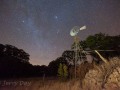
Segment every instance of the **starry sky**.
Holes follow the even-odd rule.
[[[73,39],[69,34],[70,30],[75,26],[81,26],[86,25],[87,29],[78,33],[81,40],[84,40],[87,36],[95,34],[100,32],[105,33],[111,35],[119,35],[120,33],[120,0],[0,0],[0,43],[5,44],[10,44],[15,46],[24,50],[28,53],[30,54],[30,63],[34,64],[35,65],[48,65],[50,61],[54,60],[58,57],[60,57],[63,52],[64,51],[70,49],[72,42],[73,44]]]

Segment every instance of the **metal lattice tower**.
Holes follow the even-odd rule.
[[[70,35],[74,37],[74,42],[75,46],[74,44],[74,50],[75,54],[74,58],[75,72],[75,79],[76,77],[76,65],[78,60],[82,61],[83,56],[82,58],[82,56],[83,50],[80,44],[80,42],[77,36],[78,32],[82,30],[86,29],[86,26],[81,27],[75,26],[75,28],[74,26],[70,32]]]
[[[76,72],[78,60],[81,64],[84,60],[85,58],[86,60],[86,54],[81,45],[80,46],[80,41],[78,37],[76,35],[74,38],[74,44],[72,48],[73,49],[75,53],[74,58],[75,72],[75,79],[76,77]]]

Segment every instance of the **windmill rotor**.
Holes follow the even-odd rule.
[[[76,26],[72,28],[70,32],[71,37],[72,36],[76,36],[79,31],[79,28],[80,27]]]
[[[86,26],[78,27],[80,26],[75,26],[71,29],[70,34],[72,36],[76,36],[77,35],[79,31],[86,29]]]

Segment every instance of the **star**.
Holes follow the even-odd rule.
[[[58,16],[54,16],[55,19],[58,19]]]

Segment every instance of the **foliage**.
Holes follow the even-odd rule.
[[[40,66],[37,67],[32,65],[32,64],[29,63],[29,54],[24,51],[25,50],[19,49],[17,47],[10,45],[6,45],[0,44],[0,78],[7,78],[22,77],[27,77],[34,76],[38,76],[42,75],[42,72],[41,71],[45,69]]]
[[[64,57],[66,61],[70,64],[73,64],[73,66],[75,62],[74,55],[75,57],[75,52],[73,51],[67,50],[62,53],[62,57]]]
[[[68,68],[64,63],[63,65],[63,69],[64,73],[63,74],[64,78],[67,78],[68,76]]]
[[[88,49],[88,51],[91,50],[114,50],[116,51],[112,51],[108,53],[109,52],[102,52],[104,51],[100,52],[104,57],[108,58],[113,57],[120,56],[120,41],[119,43],[120,39],[120,35],[116,36],[109,36],[105,34],[101,33],[99,33],[97,34],[88,36],[84,41],[80,41],[79,44],[80,45],[81,45],[83,49],[87,51]],[[91,55],[98,59],[98,58],[95,52],[91,52]],[[74,47],[75,44],[73,43],[72,47]]]
[[[58,77],[60,77],[62,79],[66,79],[68,76],[68,69],[66,65],[61,63],[59,64],[58,73]]]
[[[63,66],[60,62],[58,70],[58,76],[62,78],[63,78],[64,70],[63,71]]]
[[[50,73],[52,76],[57,76],[58,72],[58,70],[60,63],[63,64],[68,65],[68,63],[64,57],[61,57],[57,58],[57,59],[50,62],[48,66]]]
[[[22,49],[18,49],[17,47],[10,45],[7,44],[7,45],[0,44],[0,56],[5,57],[3,56],[7,57],[11,57],[16,58],[16,60],[20,59],[18,60],[25,63],[29,63],[29,57],[30,55],[23,50]]]
[[[116,36],[109,36],[105,34],[101,33],[98,34],[92,35],[91,35],[86,38],[86,40],[82,41],[82,45],[81,43],[82,47],[86,48],[95,49],[93,50],[98,49],[106,50],[109,49],[117,49],[115,50],[120,49],[120,42],[118,42],[120,39],[120,35]]]

